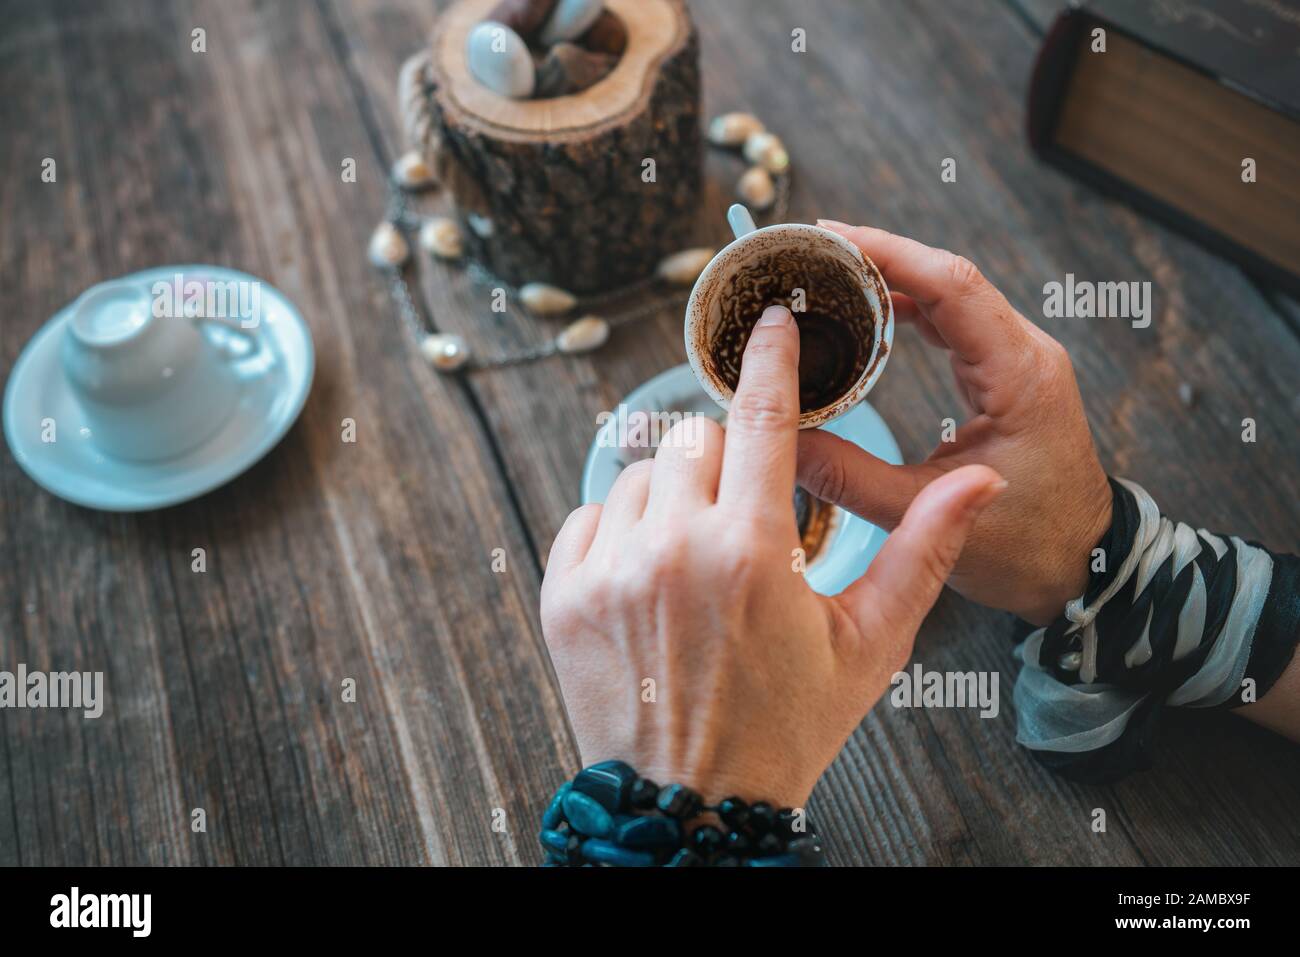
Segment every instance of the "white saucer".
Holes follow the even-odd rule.
[[[806,580],[819,594],[836,595],[863,574],[888,537],[883,530],[842,509],[836,508],[831,539],[806,567]],[[725,414],[699,385],[687,363],[663,372],[634,389],[621,403],[630,412],[689,412],[722,421]],[[588,452],[581,483],[581,502],[603,502],[618,474],[631,462],[653,455],[653,449],[619,447],[617,439],[618,421],[617,416],[603,425]],[[889,463],[902,464],[901,452],[886,423],[865,400],[843,416],[822,427],[826,430],[856,444]]]
[[[248,274],[217,266],[187,265],[158,267],[123,277],[147,285],[183,273],[188,280],[260,282],[262,314],[258,330],[263,348],[242,362],[251,364],[237,408],[224,426],[202,445],[178,457],[156,462],[127,462],[104,454],[94,443],[78,403],[70,392],[60,359],[61,336],[71,313],[71,304],[58,311],[27,344],[9,376],[4,395],[3,420],[5,438],[17,462],[36,483],[55,495],[85,507],[109,511],[137,511],[161,508],[190,500],[230,481],[262,458],[287,432],[304,405],[314,374],[314,349],[309,329],[298,311],[280,291]],[[49,418],[57,424],[56,442],[42,442],[42,422]]]

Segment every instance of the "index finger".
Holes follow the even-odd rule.
[[[718,503],[733,502],[760,513],[777,507],[792,516],[791,502],[794,494],[798,423],[800,413],[798,378],[799,340],[796,323],[789,310],[782,306],[768,306],[752,331],[744,352],[738,385],[731,401],[726,428],[722,470],[718,487]]]
[[[911,297],[948,346],[969,364],[983,364],[1013,354],[1005,346],[1024,337],[1028,323],[970,261],[945,250],[939,249],[873,227],[855,226],[820,219],[818,224],[845,237],[859,247],[880,269],[890,287]]]

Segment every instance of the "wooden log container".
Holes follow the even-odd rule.
[[[445,11],[434,28],[429,49],[406,64],[402,79],[403,112],[408,133],[453,196],[465,233],[468,253],[511,285],[541,280],[582,294],[620,286],[651,275],[660,258],[690,244],[700,194],[702,159],[697,35],[683,0],[607,0],[606,9],[621,18],[628,31],[627,48],[609,75],[579,93],[548,99],[515,100],[493,93],[468,73],[466,35],[490,12],[495,0],[460,0]]]

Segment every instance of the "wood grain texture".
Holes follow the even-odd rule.
[[[510,821],[532,820],[535,795],[559,784],[573,754],[536,626],[537,572],[521,525],[500,503],[507,497],[470,394],[430,371],[404,341],[361,251],[383,202],[383,174],[318,6],[223,3],[182,7],[144,3],[116,8],[21,5],[8,14],[5,85],[31,91],[7,100],[6,128],[24,131],[6,155],[6,322],[3,340],[7,365],[44,318],[91,282],[157,262],[205,260],[246,268],[284,290],[302,308],[318,344],[318,378],[302,419],[282,445],[247,475],[200,502],[148,516],[101,516],[52,500],[5,461],[3,661],[105,671],[109,702],[103,719],[88,723],[57,712],[4,713],[5,770],[0,859],[10,863],[231,863],[508,862],[537,858],[531,845],[491,831],[492,808],[503,807]],[[31,175],[44,154],[60,157],[60,183],[42,189]],[[189,834],[189,811],[199,805],[209,813],[208,835]],[[189,554],[198,545],[208,549],[208,573],[191,574]],[[207,54],[189,52],[192,25],[207,29]],[[518,556],[501,575],[491,572],[491,550]],[[344,157],[358,161],[358,183],[341,181]],[[357,681],[357,703],[341,703],[343,679]],[[357,422],[356,444],[340,441],[345,416]]]
[[[0,75],[6,148],[0,155],[0,355],[6,372],[41,321],[92,281],[166,261],[214,261],[270,280],[301,306],[318,344],[319,375],[301,422],[265,461],[225,489],[192,504],[142,517],[99,515],[51,499],[0,456],[0,666],[105,670],[109,704],[98,722],[60,712],[0,711],[0,863],[534,863],[533,824],[544,794],[574,769],[575,756],[536,621],[536,594],[546,549],[571,507],[596,418],[646,377],[684,360],[679,308],[621,330],[601,353],[441,380],[423,366],[362,250],[383,208],[383,174],[401,150],[396,71],[430,31],[437,8],[426,0],[134,3],[3,4]],[[1169,513],[1294,551],[1300,538],[1296,311],[1222,261],[1033,160],[1021,134],[1024,88],[1038,39],[1033,22],[1012,4],[789,2],[696,1],[707,114],[751,108],[788,142],[796,167],[791,218],[869,222],[968,254],[1014,303],[1070,348],[1105,465],[1144,484]],[[1157,769],[1109,788],[1078,787],[1047,774],[1013,741],[1011,619],[946,594],[920,633],[915,657],[929,669],[998,671],[1003,713],[873,709],[816,791],[810,808],[838,864],[1271,864],[1300,862],[1300,757],[1293,746],[1240,720],[1209,714],[1174,715]],[[944,416],[962,417],[946,363],[905,329],[873,398],[911,461],[933,448]],[[432,327],[462,334],[483,351],[539,345],[556,326],[489,310],[490,292],[456,268],[421,259],[414,273]],[[1070,273],[1084,279],[1152,281],[1157,314],[1148,330],[1115,320],[1043,320],[1042,285]],[[692,242],[724,240],[722,214],[741,164],[715,154]],[[59,157],[59,184],[39,183],[42,157]],[[208,810],[209,833],[190,834],[189,810]],[[193,27],[207,28],[208,53],[189,52]],[[207,574],[189,571],[194,546],[209,551]],[[359,442],[340,443],[342,418],[357,419]],[[1090,833],[1091,810],[1107,809],[1108,833]],[[1241,421],[1256,418],[1260,441],[1240,443]],[[491,573],[490,550],[506,548],[508,573]],[[358,702],[340,703],[342,678],[357,679]],[[807,53],[790,51],[793,28],[808,30]],[[357,160],[358,183],[340,181],[343,158]],[[957,159],[957,183],[940,182],[940,163]],[[494,807],[506,809],[507,833],[490,830]],[[1191,410],[1176,395],[1182,381],[1197,388]]]

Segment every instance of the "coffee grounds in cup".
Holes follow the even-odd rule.
[[[876,318],[857,277],[841,263],[824,256],[802,256],[787,250],[759,255],[729,279],[719,298],[720,320],[706,351],[705,363],[733,393],[737,389],[744,350],[757,320],[770,304],[791,308],[800,336],[799,387],[801,415],[831,405],[850,390],[871,363]],[[795,311],[796,289],[804,309]]]
[[[852,330],[846,325],[821,314],[805,312],[795,314],[800,340],[800,349],[798,367],[800,410],[804,412],[822,408],[830,404],[849,390],[862,371],[856,364],[857,348]]]
[[[794,508],[796,525],[800,538],[800,546],[803,550],[805,562],[810,563],[819,556],[822,548],[829,538],[835,523],[835,508],[823,500],[814,497],[801,487],[796,486],[794,494]]]

